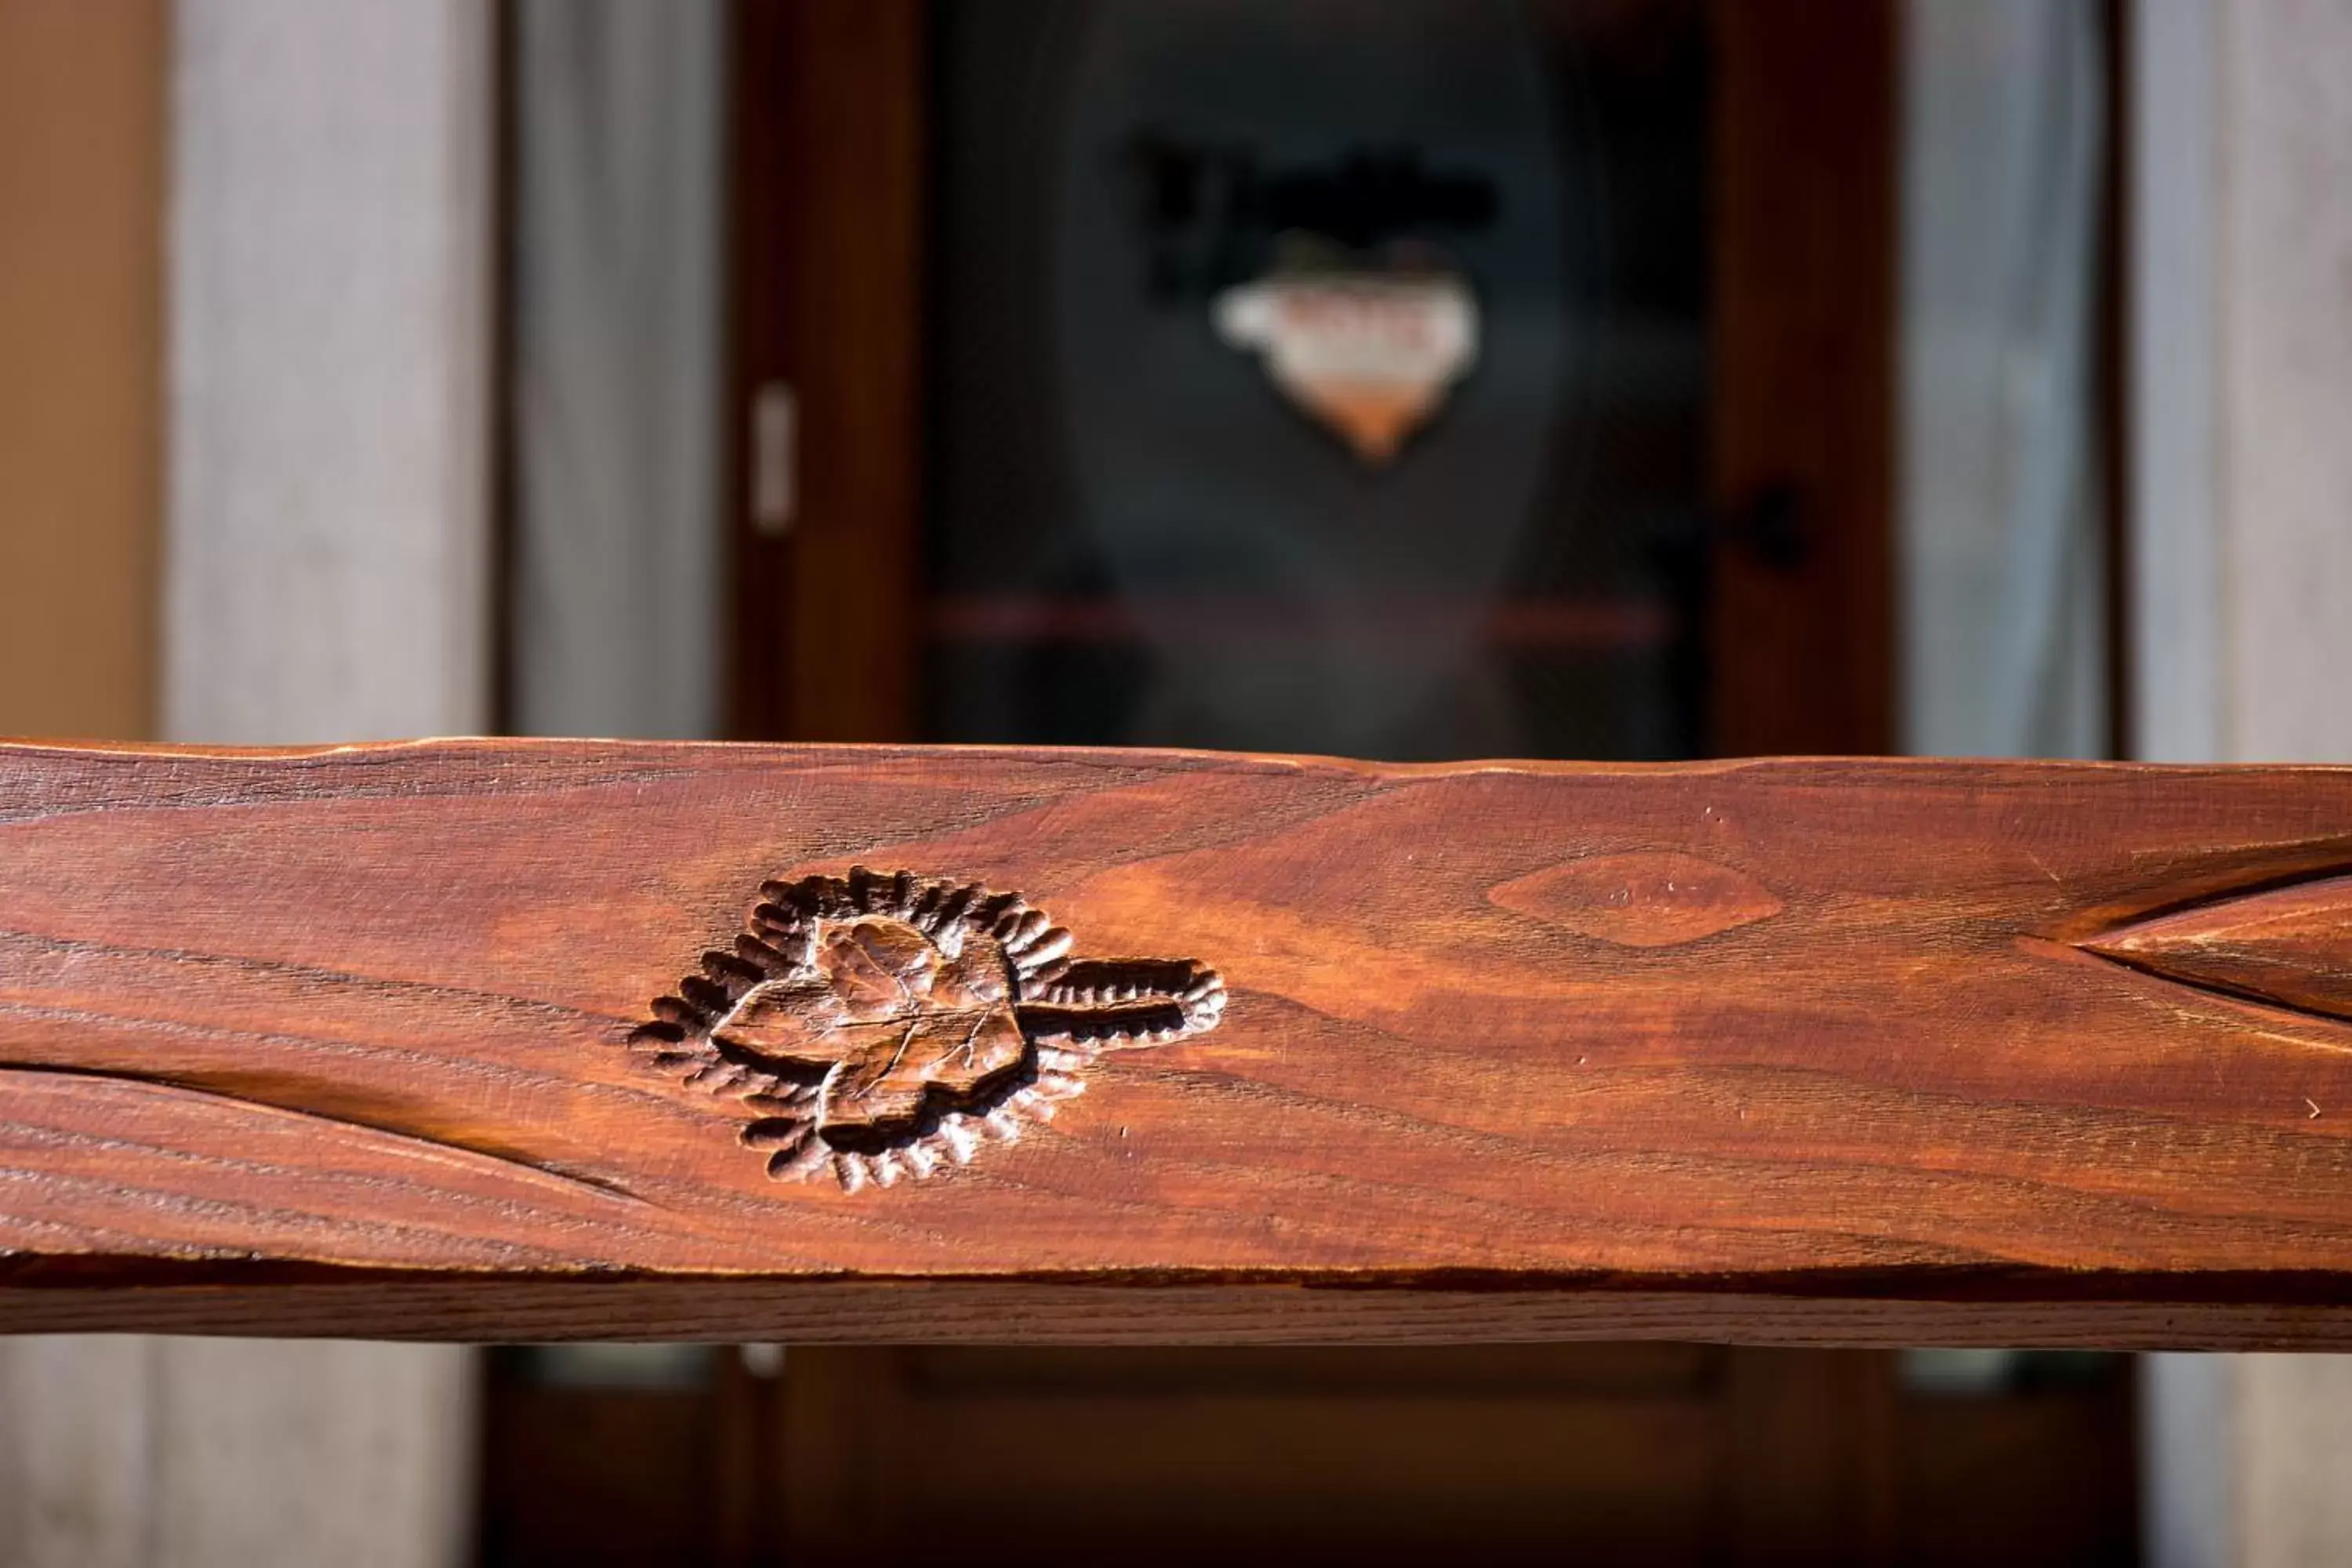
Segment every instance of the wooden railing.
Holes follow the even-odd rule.
[[[1862,761],[1403,766],[1190,752],[830,748],[457,741],[273,753],[19,745],[0,764],[0,1327],[392,1336],[1234,1341],[1637,1336],[1783,1341],[2317,1346],[2352,1341],[2352,771]]]

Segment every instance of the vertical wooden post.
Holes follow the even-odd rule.
[[[907,741],[916,736],[918,639],[911,634],[919,582],[920,407],[923,9],[917,0],[869,0],[856,5],[744,4],[735,7],[730,165],[730,392],[726,405],[735,636],[730,731],[738,738],[846,742]],[[762,391],[788,394],[795,410],[790,516],[755,520],[750,443]],[[745,631],[780,627],[781,642],[763,645]]]
[[[1781,7],[1721,0],[1715,6],[1715,426],[1713,489],[1721,532],[1713,575],[1711,738],[1715,753],[1885,752],[1891,743],[1893,709],[1890,538],[1893,490],[1897,14],[1895,0],[1848,0]]]

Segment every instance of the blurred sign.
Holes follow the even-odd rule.
[[[1366,466],[1383,467],[1393,460],[1411,434],[1438,411],[1453,385],[1476,362],[1479,319],[1476,301],[1464,279],[1447,270],[1407,273],[1331,269],[1276,273],[1225,289],[1212,301],[1213,322],[1220,339],[1235,349],[1257,353],[1274,385],[1297,407],[1336,434]]]

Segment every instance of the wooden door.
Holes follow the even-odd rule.
[[[793,516],[761,515],[757,452],[737,463],[736,721],[745,736],[816,740],[1147,742],[1418,755],[1881,752],[1891,738],[1888,559],[1895,50],[1886,0],[1852,0],[1784,17],[1702,0],[1317,12],[1291,27],[1235,10],[1039,5],[943,10],[899,0],[870,6],[742,5],[735,60],[736,431],[757,437],[761,401],[789,395],[799,424]],[[1118,1491],[1130,1526],[1171,1540],[1242,1513],[1197,1514],[1189,1497],[1316,1485],[1373,1534],[1446,1521],[1459,1545],[1495,1556],[1584,1520],[1655,1561],[1728,1551],[1861,1559],[1890,1543],[1900,1390],[1892,1355],[1725,1352],[1678,1359],[1582,1349],[1520,1358],[1537,1397],[1498,1399],[1489,1361],[1424,1357],[1404,1392],[1393,1357],[1249,1361],[1270,1391],[1234,1420],[1300,1423],[1297,1465],[1193,1436],[1185,1386],[1238,1388],[1222,1361],[1062,1355],[1046,1397],[930,1352],[799,1352],[775,1479],[803,1546],[937,1514],[985,1516],[977,1494],[924,1492],[907,1444],[940,1420],[1000,1418],[1097,1449],[1150,1449],[1165,1485]],[[1493,321],[1482,378],[1393,461],[1368,468],[1265,395],[1238,360],[1197,363],[1214,292],[1257,269],[1304,211],[1357,249],[1435,239],[1462,258]],[[1366,98],[1326,106],[1340,141],[1283,131],[1278,76],[1251,102],[1249,52],[1292,48],[1307,75],[1404,73],[1454,80],[1460,102],[1388,119]],[[1559,1466],[1520,1462],[1548,1441],[1580,1448],[1579,1426],[1658,1436],[1613,1447],[1576,1493]],[[1418,678],[1393,642],[1448,668],[1414,715],[1388,715],[1382,689]],[[1152,510],[1205,469],[1217,513],[1171,529]],[[1483,183],[1488,224],[1454,223],[1444,192]],[[1512,133],[1535,142],[1501,168],[1464,149]],[[1138,307],[1087,306],[1136,263]],[[1342,1442],[1345,1430],[1389,1431],[1389,1465]],[[1303,667],[1284,695],[1264,693],[1264,666]],[[1340,540],[1317,534],[1316,514],[1345,514]],[[1517,425],[1505,396],[1549,403]],[[1091,360],[1070,343],[1127,343]]]
[[[1058,255],[1124,238],[1151,248],[1136,285],[1206,321],[1209,291],[1247,268],[1228,253],[1271,249],[1265,191],[1409,182],[1443,191],[1449,172],[1385,165],[1379,136],[1321,160],[1236,152],[1182,126],[1184,82],[1129,82],[1118,50],[1089,44],[1136,8],[1049,2],[934,13],[918,0],[853,6],[740,4],[732,48],[733,731],[743,738],[1249,742],[1232,715],[1171,719],[1139,732],[1129,668],[1140,645],[1163,663],[1183,647],[1149,646],[1153,572],[1198,590],[1181,613],[1216,637],[1296,658],[1283,626],[1312,605],[1265,574],[1198,557],[1159,559],[1094,541],[1071,513],[1119,509],[1073,451],[1132,437],[1137,421],[1077,423],[1068,405],[1101,400],[1083,364],[1058,363],[1053,345],[1124,323],[1056,313]],[[1323,452],[1269,456],[1229,442],[1199,456],[1172,445],[1177,474],[1230,462],[1244,485],[1228,510],[1338,504],[1377,529],[1382,489],[1423,484],[1394,511],[1424,532],[1469,509],[1507,513],[1486,575],[1415,594],[1413,575],[1444,577],[1444,552],[1353,605],[1391,636],[1471,620],[1501,679],[1538,689],[1517,729],[1433,733],[1427,725],[1390,737],[1418,754],[1671,755],[1885,751],[1891,738],[1890,512],[1895,46],[1889,0],[1841,0],[1787,16],[1705,0],[1486,6],[1501,22],[1454,38],[1454,63],[1530,100],[1508,134],[1540,138],[1538,175],[1488,181],[1507,214],[1556,186],[1561,210],[1477,252],[1516,289],[1491,302],[1490,359],[1528,310],[1548,311],[1567,341],[1521,374],[1549,415],[1480,437],[1527,445],[1538,461],[1515,497],[1491,483],[1484,448],[1447,448],[1475,410],[1370,479]],[[1074,94],[1145,93],[1134,134],[1106,142],[1117,172],[1056,163],[1057,120]],[[1132,235],[1058,235],[1055,213],[1136,208]],[[1162,49],[1272,31],[1202,7],[1202,29]],[[788,504],[761,456],[790,409]],[[1318,12],[1300,25],[1344,43],[1371,13]],[[1288,423],[1295,453],[1318,439],[1265,396],[1250,412],[1262,427]],[[1283,714],[1295,750],[1315,734],[1311,698]],[[1477,103],[1402,127],[1462,134]],[[1008,710],[999,693],[1025,680],[1063,695]],[[1144,407],[1141,420],[1181,421],[1197,406]],[[973,666],[1013,663],[1013,674],[972,678]],[[1149,209],[1156,200],[1185,209],[1181,222]]]
[[[735,710],[740,734],[772,739],[1166,742],[1384,754],[1626,756],[1883,752],[1893,737],[1890,562],[1897,48],[1892,4],[1856,0],[1782,11],[1703,0],[1351,12],[1322,8],[1287,34],[1266,13],[1054,4],[954,9],[896,0],[868,8],[744,5],[736,50],[736,431],[785,388],[800,422],[796,506],[787,524],[761,515],[756,453],[740,455]],[[1913,1396],[1892,1353],[1716,1352],[1662,1375],[1654,1357],[1550,1352],[1526,1418],[1638,1427],[1637,1409],[1670,1410],[1696,1433],[1612,1451],[1653,1484],[1617,1486],[1586,1470],[1612,1527],[1654,1559],[1733,1551],[1820,1561],[1924,1554],[1895,1516],[1933,1513],[1935,1468],[1910,1459],[1959,1401]],[[1318,217],[1360,253],[1384,243],[1378,218],[1333,210],[1360,168],[1378,168],[1389,203],[1484,178],[1502,221],[1462,236],[1432,202],[1410,240],[1453,247],[1499,323],[1482,377],[1540,379],[1552,401],[1522,494],[1509,500],[1508,421],[1462,397],[1389,465],[1368,470],[1260,395],[1237,363],[1196,363],[1214,291],[1264,266],[1281,191],[1322,190]],[[795,1362],[777,1479],[803,1542],[878,1525],[860,1489],[908,1472],[897,1445],[957,1412],[1114,1421],[1120,1446],[1185,1447],[1192,1468],[1129,1511],[1162,1534],[1186,1522],[1185,1498],[1288,1473],[1255,1452],[1187,1444],[1165,1363],[1069,1357],[1054,1400],[1024,1405],[1007,1381],[939,1373],[933,1353],[807,1351]],[[1391,1394],[1391,1363],[1363,1353],[1286,1383],[1280,1357],[1254,1364],[1276,1387],[1257,1414],[1416,1434],[1429,1470],[1332,1461],[1368,1530],[1448,1516],[1443,1453],[1496,1482],[1475,1509],[1489,1553],[1596,1511],[1550,1485],[1513,1492],[1512,1436],[1473,1357],[1451,1393]],[[1391,121],[1355,101],[1410,158],[1365,132],[1344,153],[1285,131],[1226,51],[1296,47],[1299,92],[1320,73],[1380,77],[1381,36],[1414,29],[1464,101]],[[2085,1384],[1979,1399],[1979,1407],[2091,1420],[2112,1463],[2128,1442],[2122,1367]],[[1473,153],[1531,79],[1549,99],[1548,144],[1512,154],[1538,168],[1493,174]],[[2128,1487],[2032,1513],[2045,1542],[2128,1541]],[[1424,642],[1452,664],[1414,716],[1365,720]],[[1117,288],[1122,229],[1141,253],[1140,310],[1071,306]],[[1172,527],[1153,510],[1205,472],[1214,510]],[[1538,376],[1508,354],[1555,317],[1568,340]],[[799,1463],[828,1430],[865,1462]],[[1480,514],[1507,534],[1482,578]],[[1345,516],[1338,545],[1291,519]],[[891,1498],[902,1522],[925,1507],[920,1488]],[[1265,666],[1306,668],[1269,699]],[[1529,192],[1549,188],[1559,209],[1529,221]],[[2023,1446],[2008,1456],[2014,1478],[2042,1466]],[[940,1516],[984,1508],[949,1490]]]

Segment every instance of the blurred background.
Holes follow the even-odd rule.
[[[1777,752],[2352,761],[2352,4],[2323,0],[0,0],[0,732],[273,743],[450,732],[1188,745],[1376,756],[1664,759]],[[907,1557],[1832,1563],[2336,1563],[2352,1556],[2352,1365],[2325,1358],[1765,1351],[1678,1345],[1208,1351],[304,1345],[98,1338],[0,1342],[0,1562],[52,1564],[767,1563]]]

